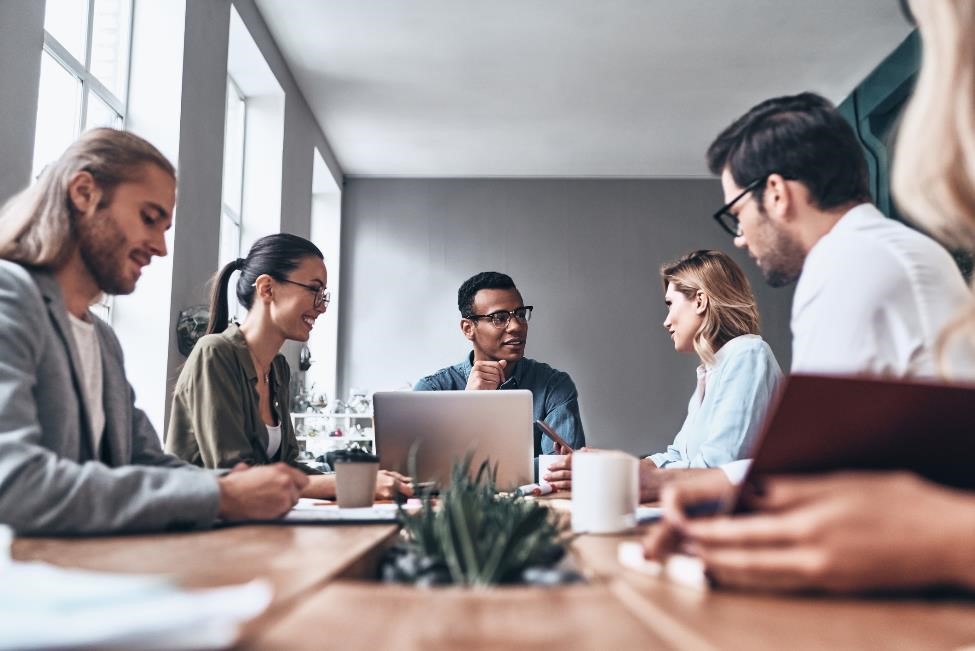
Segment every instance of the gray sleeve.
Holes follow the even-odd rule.
[[[52,345],[45,305],[31,278],[21,270],[5,264],[0,271],[0,522],[12,526],[19,534],[49,534],[142,531],[208,526],[216,519],[219,500],[217,479],[210,473],[196,469],[176,469],[135,466],[112,468],[95,461],[83,463],[60,456],[45,446],[33,390],[39,381],[38,368],[46,346]],[[146,422],[141,432],[134,432],[133,436],[155,435]]]

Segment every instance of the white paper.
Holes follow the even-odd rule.
[[[172,580],[162,576],[117,574],[69,569],[38,562],[23,563],[13,562],[0,571],[0,649],[68,649],[86,647],[140,649],[222,649],[234,643],[241,623],[261,613],[271,601],[272,591],[269,583],[262,579],[242,585],[200,590],[188,590],[178,587]]]

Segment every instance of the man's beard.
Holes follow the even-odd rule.
[[[113,295],[129,294],[135,289],[135,283],[125,275],[126,256],[128,249],[126,239],[109,210],[101,210],[91,217],[82,217],[75,222],[80,256],[102,292]]]
[[[762,263],[759,267],[768,285],[778,288],[786,286],[796,281],[801,274],[806,254],[799,243],[767,222],[766,229],[770,236],[766,252],[762,257]]]

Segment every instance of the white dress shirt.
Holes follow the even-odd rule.
[[[934,353],[934,344],[943,327],[971,298],[962,276],[948,252],[933,240],[895,220],[887,218],[873,205],[864,203],[850,210],[813,247],[807,255],[794,297],[791,324],[793,339],[792,373],[865,373],[896,377],[937,377],[938,368]]]

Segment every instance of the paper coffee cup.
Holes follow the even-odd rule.
[[[347,452],[343,451],[336,454],[334,458],[336,478],[336,500],[340,508],[354,508],[371,507],[374,502],[379,465],[378,457],[365,453]]]
[[[579,533],[614,533],[627,530],[636,525],[636,511],[639,499],[639,462],[637,458],[620,451],[590,451],[574,453],[572,471],[572,531]]]

